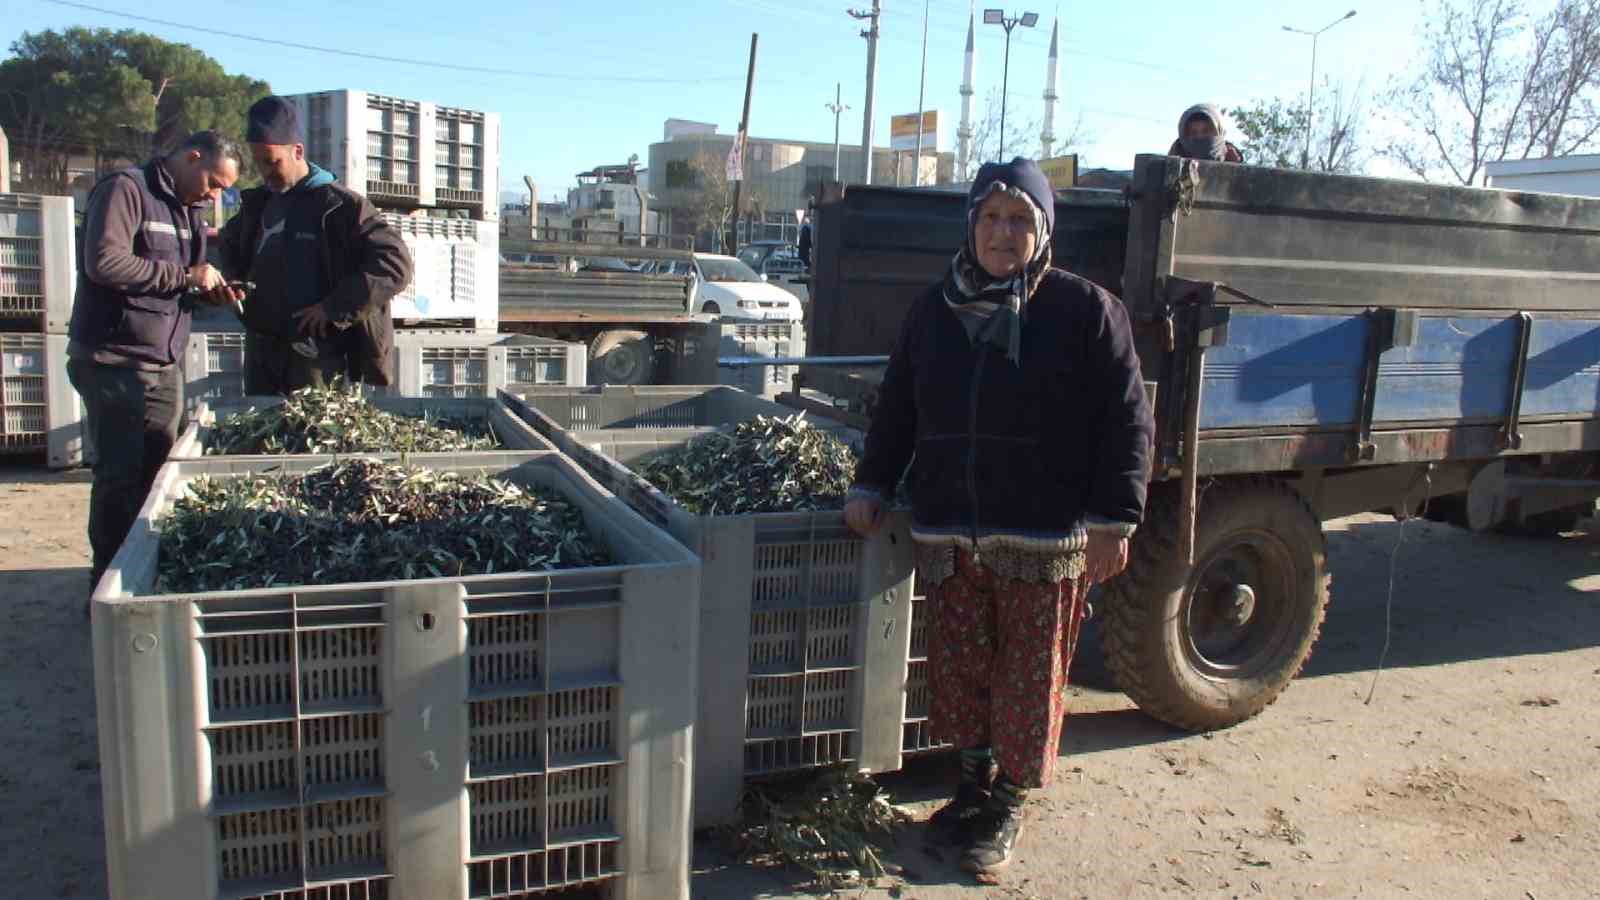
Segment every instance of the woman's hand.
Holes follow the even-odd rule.
[[[876,497],[858,495],[848,500],[844,511],[847,526],[858,535],[864,538],[870,538],[881,528],[883,521],[883,505],[881,500]]]
[[[1127,566],[1129,550],[1129,542],[1127,538],[1113,533],[1094,531],[1089,531],[1086,552],[1086,580],[1091,585],[1108,581],[1123,571]]]

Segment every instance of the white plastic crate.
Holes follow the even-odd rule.
[[[500,144],[500,114],[443,107],[429,102],[395,98],[361,91],[339,90],[289,96],[299,111],[306,133],[307,158],[334,173],[342,182],[363,193],[380,206],[461,208],[477,219],[498,220]]]
[[[50,468],[62,468],[85,463],[85,435],[81,402],[66,373],[66,335],[6,332],[0,334],[0,453],[14,455],[44,452]]]
[[[902,751],[908,755],[948,749],[952,746],[932,730],[930,722],[931,688],[928,670],[928,606],[925,596],[913,597],[911,608],[911,632],[906,681],[906,703],[904,717]]]
[[[212,331],[208,332],[192,332],[186,349],[185,368],[185,407],[192,414],[203,402],[212,404],[235,402],[245,397],[245,334],[241,331]]]
[[[702,517],[687,512],[625,467],[643,456],[758,415],[793,415],[795,411],[727,387],[536,389],[506,399],[506,404],[648,519],[661,526],[702,558],[701,645],[723,650],[700,655],[700,708],[696,731],[695,824],[699,828],[735,819],[745,777],[844,763],[864,772],[899,769],[903,749],[914,559],[907,516],[895,512],[881,535],[863,541],[848,530],[839,511]],[[860,436],[832,423],[817,422],[850,441]]]
[[[431,415],[480,421],[488,423],[507,451],[553,451],[554,445],[498,400],[486,398],[414,398],[372,395],[368,399],[378,408],[401,416],[420,417]],[[200,403],[168,456],[172,459],[217,459],[226,457],[205,455],[204,451],[217,420],[248,408],[262,408],[285,403],[284,397],[245,397],[231,404]],[[258,459],[264,455],[242,455],[228,458]]]
[[[763,323],[722,324],[719,354],[723,357],[795,357],[803,355],[802,325],[797,322],[771,322]],[[719,370],[719,382],[761,396],[770,398],[791,389],[794,366],[752,366],[741,368],[723,368]]]
[[[28,328],[54,334],[65,334],[69,326],[76,279],[74,211],[72,197],[0,193],[0,318],[28,324]]]
[[[411,283],[391,301],[391,317],[405,321],[449,320],[468,322],[479,333],[493,333],[498,325],[499,287],[499,231],[494,222],[429,217],[388,213],[384,218],[399,231],[413,259],[414,271]]]
[[[491,397],[501,388],[519,388],[540,385],[581,385],[586,381],[587,351],[583,345],[530,336],[406,330],[396,333],[397,391],[405,397]]]
[[[154,527],[195,476],[307,470],[330,458],[176,461],[165,466],[133,529],[95,592],[92,624],[110,897],[124,898],[527,898],[579,884],[602,884],[612,898],[687,898],[698,563],[687,551],[617,501],[558,453],[430,456],[433,468],[486,472],[553,489],[581,505],[588,527],[606,542],[619,562],[607,568],[166,596],[140,596],[153,585],[159,543]]]

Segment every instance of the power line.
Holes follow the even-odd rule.
[[[572,75],[564,73],[538,72],[465,65],[380,55],[256,36],[151,17],[65,0],[43,0],[51,4],[144,23],[256,43],[359,59],[452,71],[558,81],[688,85],[738,81],[743,79],[733,77],[719,78],[678,79],[650,77]]]

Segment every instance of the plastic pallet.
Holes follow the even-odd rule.
[[[653,523],[659,524],[702,558],[701,642],[724,653],[702,653],[695,784],[695,827],[727,823],[736,817],[745,778],[842,763],[863,771],[891,771],[901,765],[914,558],[906,516],[897,512],[881,535],[865,541],[848,532],[841,512],[700,516],[689,514],[624,466],[638,458],[760,414],[793,415],[794,411],[727,387],[539,389],[506,399],[506,404]],[[825,422],[847,439],[859,436]]]
[[[487,421],[507,450],[536,451],[554,451],[554,445],[518,416],[512,414],[501,401],[484,398],[412,398],[375,395],[369,398],[371,403],[381,410],[409,417],[440,416]],[[249,408],[262,408],[281,404],[286,401],[280,397],[248,397],[234,403],[213,405],[205,401],[198,405],[188,426],[178,439],[169,455],[169,459],[261,459],[265,455],[241,455],[226,457],[205,454],[216,420]]]
[[[199,897],[458,898],[533,896],[579,884],[600,884],[612,898],[688,898],[691,742],[697,646],[698,563],[685,549],[621,504],[558,453],[443,454],[428,458],[431,468],[485,472],[554,489],[574,501],[620,561],[606,568],[149,597],[159,552],[156,523],[195,476],[308,471],[330,457],[170,461],[95,594],[92,623],[111,898]]]

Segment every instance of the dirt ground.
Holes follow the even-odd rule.
[[[1390,563],[1402,527],[1386,517],[1364,515],[1329,523],[1334,598],[1321,641],[1304,676],[1263,716],[1225,732],[1196,736],[1169,730],[1142,715],[1111,686],[1091,647],[1080,660],[1057,782],[1037,799],[1016,862],[997,886],[980,886],[920,848],[920,825],[906,829],[890,857],[902,877],[846,896],[1046,898],[1193,895],[1212,897],[1484,897],[1541,900],[1600,895],[1600,532],[1543,540],[1482,536],[1425,521],[1405,524],[1393,582],[1391,646],[1381,675]],[[87,474],[11,466],[0,469],[0,870],[9,884],[0,894],[21,898],[97,898],[105,895],[91,659],[81,607],[86,585]],[[797,873],[739,866],[710,838],[698,841],[695,898],[779,898],[805,894]],[[931,811],[952,771],[947,757],[916,761],[884,782],[920,819]]]

